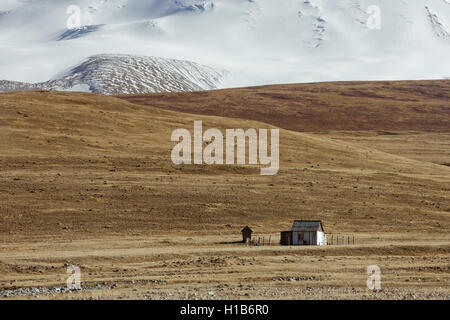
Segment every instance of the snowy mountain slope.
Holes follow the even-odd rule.
[[[443,23],[438,15],[434,13],[426,6],[425,8],[426,8],[430,22],[432,26],[437,37],[441,38],[445,41],[450,41],[450,35],[448,27]]]
[[[182,0],[26,0],[2,0],[0,7],[0,78],[14,81],[43,82],[87,57],[103,53],[154,56],[192,61],[218,69],[230,70],[230,74],[221,83],[220,87],[296,82],[346,80],[442,79],[450,76],[450,39],[450,4],[448,0],[422,0],[418,1],[396,0]],[[73,12],[67,9],[72,5],[79,5],[81,26],[68,30],[67,23],[73,20]],[[380,10],[380,28],[370,28],[368,23],[373,17],[373,12],[368,9],[376,5]]]
[[[89,57],[86,61],[64,73],[52,80],[33,84],[20,82],[0,81],[0,91],[39,90],[66,90],[95,92],[105,94],[122,94],[161,92],[175,92],[195,91],[215,89],[226,72],[217,70],[191,62],[187,61],[140,56],[106,54]]]

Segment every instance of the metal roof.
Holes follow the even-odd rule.
[[[323,226],[321,221],[319,220],[295,220],[292,227],[292,231],[323,231]]]

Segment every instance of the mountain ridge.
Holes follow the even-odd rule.
[[[124,55],[101,54],[90,57],[80,64],[59,75],[55,79],[40,83],[26,83],[0,80],[0,92],[32,90],[63,90],[101,93],[109,95],[116,94],[149,93],[147,92],[198,91],[215,89],[227,73],[223,70],[218,70],[189,61],[140,56]]]

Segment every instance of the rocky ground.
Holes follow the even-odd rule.
[[[98,240],[78,240],[66,243],[3,245],[1,252],[0,298],[5,299],[212,299],[450,299],[450,264],[448,239],[444,237],[438,240],[416,235],[417,241],[412,244],[409,234],[383,234],[373,235],[361,234],[356,236],[361,245],[336,245],[317,248],[278,246],[275,242],[271,246],[249,247],[239,243],[232,244],[233,236],[221,236],[230,243],[222,244],[215,242],[213,237],[201,236],[193,238],[187,244],[185,237],[173,236],[171,241],[162,241],[162,237]],[[368,265],[377,265],[381,270],[381,289],[374,291],[367,289],[367,270]],[[76,265],[81,269],[81,290],[67,290],[67,266]],[[380,246],[375,244],[381,240],[386,244]]]

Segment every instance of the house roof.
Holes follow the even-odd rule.
[[[247,231],[254,232],[247,226],[245,226],[241,231],[242,232]]]
[[[319,220],[295,220],[292,227],[292,231],[324,231],[324,229],[321,221]]]

